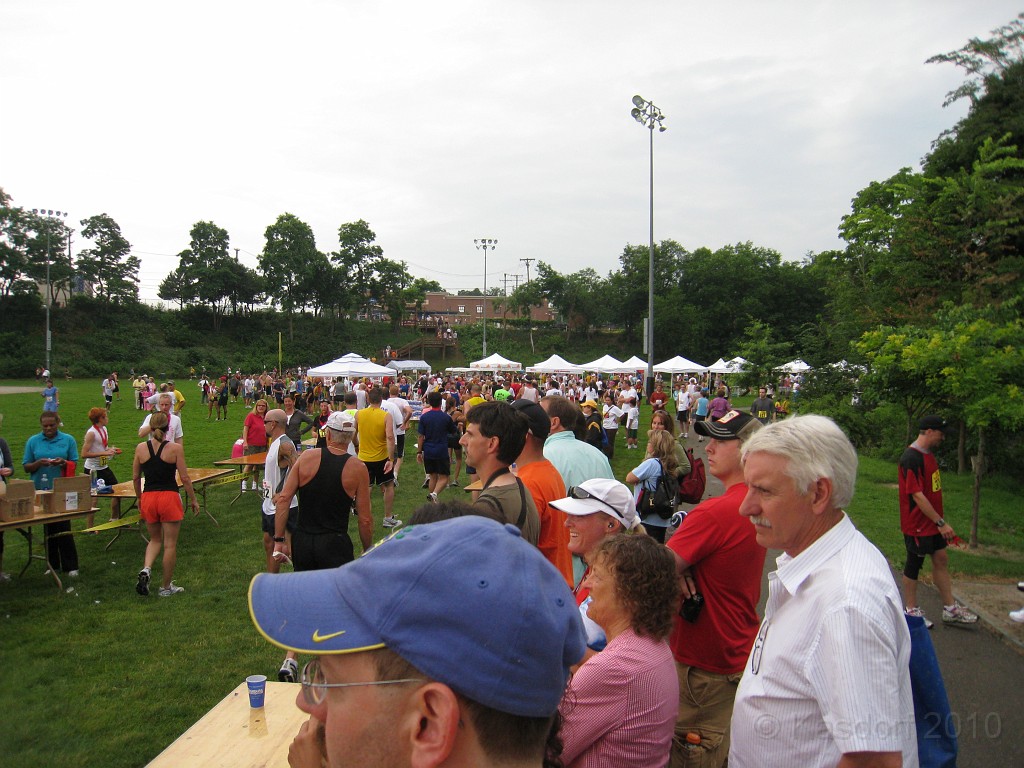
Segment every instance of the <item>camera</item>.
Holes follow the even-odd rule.
[[[688,622],[692,623],[696,622],[704,606],[705,601],[703,595],[699,593],[694,593],[693,595],[682,602],[679,612],[679,615]]]

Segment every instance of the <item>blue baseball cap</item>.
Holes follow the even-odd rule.
[[[549,717],[558,707],[572,666],[580,662],[586,647],[580,613],[563,577],[536,548],[523,540],[517,527],[473,516],[402,528],[355,561],[338,568],[281,574],[257,574],[249,586],[249,608],[256,628],[272,643],[287,650],[317,655],[340,654],[389,648],[429,677],[447,685],[457,693],[490,708],[518,716]]]

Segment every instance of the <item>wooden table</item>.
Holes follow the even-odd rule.
[[[84,509],[52,514],[44,514],[25,519],[6,522],[0,521],[0,532],[10,529],[16,529],[27,541],[29,555],[25,565],[19,574],[19,578],[25,573],[34,558],[45,562],[50,573],[56,581],[58,589],[63,589],[63,585],[57,571],[48,560],[47,543],[49,536],[44,533],[43,540],[42,555],[33,554],[33,543],[32,526],[68,521],[96,513],[99,508],[93,507],[89,509]]]
[[[265,464],[267,452],[263,452],[226,459],[213,462],[215,466],[236,467],[252,467],[256,466],[263,467]],[[234,504],[241,495],[247,491],[243,486],[239,492],[231,501],[230,504]],[[244,478],[244,475],[236,471],[237,477],[232,479]],[[257,489],[262,494],[262,490]]]
[[[184,766],[202,766],[208,768],[288,768],[288,748],[301,725],[309,716],[297,708],[295,701],[301,689],[297,684],[268,681],[264,708],[254,709],[250,708],[247,687],[244,681],[152,761],[148,768],[180,768]]]
[[[219,523],[208,509],[207,502],[207,486],[220,484],[217,480],[221,480],[234,473],[229,469],[201,468],[188,468],[188,474],[197,495],[201,500],[201,508],[218,527]],[[133,481],[124,481],[111,486],[114,492],[95,496],[96,499],[109,498],[131,499],[129,506],[121,512],[125,515],[138,504]],[[184,487],[180,478],[176,475],[179,491]],[[142,478],[143,490],[146,478]]]

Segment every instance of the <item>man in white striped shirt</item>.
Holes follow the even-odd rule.
[[[846,436],[832,420],[814,414],[794,417],[764,427],[743,445],[744,475],[749,491],[739,511],[755,525],[758,544],[784,550],[769,578],[769,600],[737,693],[731,727],[730,768],[827,768],[915,768],[919,765],[909,667],[910,639],[898,590],[885,557],[856,529],[843,510],[852,498],[858,457]]]

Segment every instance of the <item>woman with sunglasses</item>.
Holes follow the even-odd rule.
[[[610,536],[639,529],[640,521],[637,515],[632,493],[624,484],[612,479],[595,478],[570,488],[566,498],[549,502],[551,506],[566,513],[565,525],[569,530],[569,551],[583,560],[587,567],[574,591],[587,634],[588,654],[602,650],[606,641],[604,630],[588,617],[590,588],[587,579],[593,557],[603,540]]]

